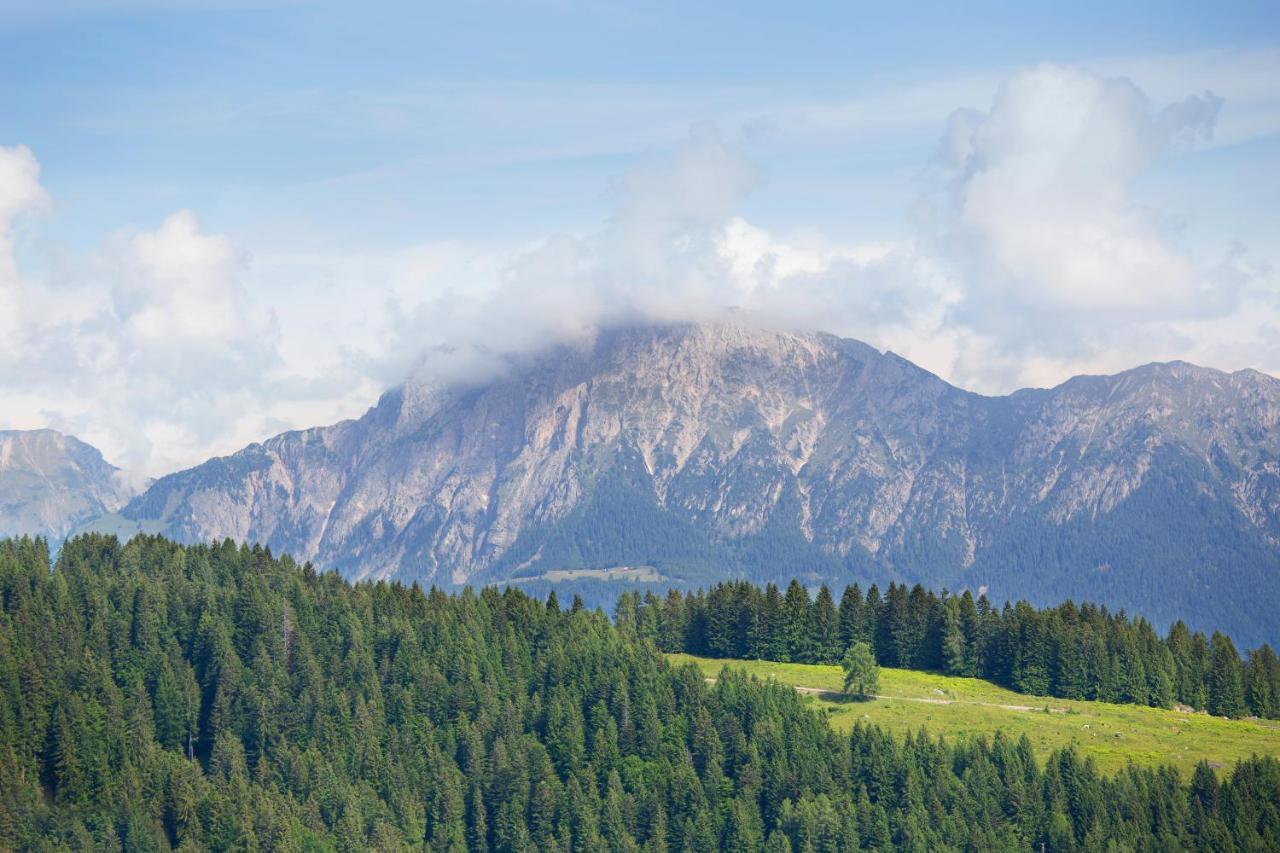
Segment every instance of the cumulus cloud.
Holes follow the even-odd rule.
[[[988,110],[957,109],[945,123],[936,156],[922,172],[922,195],[910,213],[916,236],[896,243],[842,244],[774,235],[739,216],[743,199],[759,181],[753,169],[712,126],[696,126],[681,146],[630,171],[613,188],[617,209],[596,234],[554,237],[510,262],[495,288],[460,299],[455,295],[402,318],[400,337],[411,337],[437,321],[444,348],[426,368],[454,375],[478,347],[491,363],[552,340],[587,336],[600,326],[637,319],[701,319],[729,308],[773,325],[819,327],[895,349],[952,379],[988,392],[1061,380],[1076,366],[1129,366],[1133,360],[1178,354],[1176,323],[1203,322],[1237,313],[1248,276],[1237,250],[1225,246],[1221,257],[1202,264],[1179,244],[1176,221],[1141,206],[1132,195],[1133,182],[1163,158],[1209,141],[1223,101],[1209,92],[1157,106],[1129,79],[1102,77],[1079,68],[1046,65],[1015,74],[1000,85]],[[1146,327],[1142,352],[1131,346],[1134,324]]]
[[[891,242],[847,243],[814,235],[778,235],[742,217],[744,200],[762,181],[750,162],[712,124],[696,125],[674,149],[650,154],[609,188],[613,210],[595,231],[553,235],[503,259],[477,252],[448,266],[444,275],[412,276],[413,286],[391,286],[372,341],[351,351],[347,361],[387,385],[411,374],[443,382],[483,379],[507,365],[511,357],[557,342],[589,339],[601,327],[631,322],[713,318],[727,312],[773,326],[820,328],[888,347],[963,385],[999,393],[1027,384],[1050,384],[1082,370],[1115,370],[1149,359],[1215,354],[1201,347],[1208,324],[1231,322],[1257,275],[1234,247],[1205,264],[1180,247],[1175,222],[1134,200],[1131,184],[1160,160],[1209,141],[1223,101],[1208,93],[1156,105],[1130,81],[1059,66],[1042,66],[1014,75],[1001,84],[987,109],[959,109],[943,122],[936,157],[922,170],[922,195],[910,213],[915,237]],[[400,262],[380,266],[403,284]]]
[[[47,197],[39,182],[39,165],[33,153],[25,146],[19,145],[11,148],[0,147],[0,234],[5,242],[1,245],[8,247],[12,238],[10,228],[18,216],[47,202]]]
[[[14,329],[4,337],[10,353],[0,368],[0,386],[5,390],[7,427],[54,426],[99,445],[140,480],[227,447],[225,442],[258,438],[271,405],[269,376],[276,363],[272,318],[252,314],[240,279],[243,262],[225,238],[202,234],[195,216],[183,210],[166,219],[156,230],[116,234],[95,258],[71,270],[72,280],[22,276],[13,259],[14,224],[18,215],[45,201],[34,156],[23,148],[0,155],[4,177],[0,181],[0,298],[6,299],[2,316]]]
[[[112,260],[117,268],[111,294],[115,316],[124,325],[129,335],[138,345],[157,349],[222,347],[242,334],[241,324],[244,308],[244,291],[236,277],[240,261],[227,238],[200,234],[195,216],[185,209],[168,217],[156,231],[131,235]]]
[[[967,111],[952,116],[938,159],[954,173],[933,209],[923,212],[937,230],[938,248],[958,258],[974,285],[971,296],[990,295],[1023,309],[1053,312],[1106,312],[1125,320],[1154,311],[1184,314],[1205,310],[1205,283],[1188,258],[1172,247],[1157,221],[1130,199],[1129,187],[1135,176],[1173,146],[1209,138],[1221,101],[1213,96],[1193,97],[1156,111],[1129,80],[1100,78],[1078,69],[1047,66],[1013,77],[1002,86],[986,116]]]
[[[762,175],[714,125],[697,125],[670,150],[651,152],[608,189],[612,211],[595,229],[552,235],[510,252],[446,241],[372,255],[248,258],[228,238],[203,231],[194,213],[179,210],[152,229],[118,233],[67,280],[23,277],[12,250],[22,216],[46,203],[35,158],[26,148],[0,149],[0,315],[17,330],[0,344],[16,354],[0,366],[11,426],[53,425],[80,435],[139,473],[158,474],[290,428],[324,423],[359,412],[381,390],[410,376],[441,382],[482,379],[508,366],[512,358],[555,342],[588,340],[602,327],[632,322],[714,318],[728,312],[774,326],[820,328],[894,350],[962,385],[991,392],[1060,381],[1073,373],[1111,371],[1149,360],[1182,357],[1220,366],[1280,367],[1279,306],[1267,267],[1238,246],[1224,246],[1217,257],[1199,258],[1184,246],[1176,211],[1155,211],[1140,204],[1132,187],[1153,165],[1210,140],[1224,102],[1207,92],[1156,104],[1129,80],[1046,65],[1009,76],[985,109],[964,108],[939,119],[937,155],[921,171],[921,196],[904,216],[908,237],[857,243],[812,233],[776,233],[751,222],[741,212]],[[269,297],[254,291],[266,276],[275,281]]]
[[[1208,265],[1197,262],[1179,243],[1172,223],[1134,200],[1132,182],[1166,154],[1210,140],[1223,101],[1209,92],[1157,107],[1128,79],[1100,77],[1082,69],[1046,65],[1015,75],[1001,85],[988,111],[959,110],[951,116],[929,176],[935,184],[914,211],[921,228],[919,251],[936,255],[962,281],[962,296],[949,321],[976,338],[957,373],[969,381],[1035,379],[1024,371],[1003,375],[991,367],[1038,359],[1083,360],[1113,343],[1114,332],[1131,326],[1221,316],[1239,308],[1240,279],[1228,253]]]
[[[609,189],[614,209],[597,230],[584,234],[555,234],[501,262],[491,281],[446,288],[414,304],[412,294],[400,292],[391,307],[385,348],[373,357],[379,372],[389,377],[411,365],[418,375],[446,381],[483,378],[507,363],[508,358],[557,342],[584,341],[606,326],[630,322],[709,318],[739,303],[745,294],[722,251],[722,240],[738,206],[758,180],[752,166],[729,146],[714,125],[696,125],[674,151],[652,153],[624,175]]]
[[[0,355],[11,357],[21,350],[22,322],[25,315],[25,294],[19,283],[14,245],[16,224],[19,218],[45,205],[48,200],[39,182],[39,165],[31,151],[23,145],[9,148],[0,147]]]

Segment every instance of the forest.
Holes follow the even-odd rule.
[[[71,850],[793,851],[910,850],[924,851],[1193,849],[1219,851],[1280,849],[1280,760],[1258,756],[1217,774],[1204,762],[1186,779],[1173,769],[1129,769],[1107,776],[1069,749],[1038,763],[1028,742],[1002,736],[945,742],[923,731],[902,739],[865,724],[838,735],[789,688],[726,671],[711,685],[694,666],[670,666],[659,649],[677,639],[661,632],[705,621],[701,635],[723,652],[738,651],[736,628],[721,636],[710,600],[750,592],[730,584],[706,596],[627,601],[615,624],[602,612],[491,587],[452,594],[397,584],[352,584],[261,548],[232,544],[184,547],[161,538],[85,535],[66,542],[51,569],[47,543],[30,539],[0,541],[0,850]],[[823,655],[808,639],[787,633],[774,653]],[[827,623],[825,595],[783,627]],[[915,654],[924,645],[894,640],[893,654]],[[1129,623],[1099,614],[1078,621],[1109,626]],[[668,604],[684,609],[683,621],[662,617]],[[833,607],[834,644],[841,635],[840,610]],[[895,657],[891,663],[925,665],[931,660]],[[981,666],[999,654],[983,644]]]
[[[1103,605],[1068,603],[1038,610],[1025,602],[994,608],[984,596],[938,594],[892,582],[883,596],[875,584],[864,595],[856,584],[846,587],[837,605],[829,588],[823,584],[814,597],[795,579],[784,592],[772,583],[762,588],[745,581],[717,584],[707,592],[670,590],[665,598],[625,591],[617,601],[619,625],[664,649],[713,657],[835,664],[851,644],[861,641],[870,644],[880,665],[984,678],[1024,694],[1167,707],[1177,703],[1223,717],[1280,717],[1280,661],[1268,644],[1251,651],[1243,661],[1231,639],[1217,631],[1209,639],[1178,621],[1162,639],[1146,620],[1109,612]]]

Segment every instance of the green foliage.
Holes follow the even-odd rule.
[[[1043,761],[1056,750],[1071,747],[1095,761],[1101,773],[1114,774],[1130,764],[1154,769],[1171,765],[1188,777],[1198,761],[1207,760],[1220,770],[1254,754],[1280,756],[1280,728],[1270,721],[1225,719],[1205,713],[1083,700],[1051,699],[1020,694],[983,679],[946,675],[941,673],[881,667],[876,700],[852,703],[843,693],[844,672],[840,666],[751,660],[727,660],[672,653],[666,655],[673,664],[696,663],[707,678],[716,678],[726,666],[765,680],[770,679],[798,690],[806,704],[826,714],[829,724],[838,731],[847,731],[859,722],[884,727],[899,737],[927,726],[932,733],[954,740],[993,736],[998,730],[1015,740],[1024,733],[1030,738],[1038,758]]]
[[[984,678],[1021,693],[1169,708],[1177,702],[1221,716],[1280,717],[1280,662],[1269,645],[1253,650],[1243,662],[1229,638],[1218,632],[1209,640],[1177,621],[1163,640],[1145,619],[1132,619],[1097,605],[1069,603],[1039,610],[1024,601],[995,610],[984,596],[938,594],[892,582],[883,598],[875,585],[864,596],[856,585],[845,588],[837,612],[830,591],[823,585],[814,601],[795,579],[782,597],[773,583],[762,589],[742,580],[719,584],[705,592],[669,593],[664,603],[651,594],[629,598],[628,624],[665,651],[724,658],[804,663],[834,663],[841,649],[859,641],[868,643],[877,661],[887,666]]]
[[[1143,616],[1162,627],[1182,618],[1202,629],[1221,629],[1251,646],[1279,640],[1280,585],[1274,583],[1276,549],[1263,532],[1239,512],[1225,480],[1207,459],[1167,446],[1157,447],[1149,473],[1132,493],[1106,513],[1079,512],[1064,520],[1046,513],[1046,506],[1027,506],[995,525],[975,553],[955,530],[910,529],[898,542],[887,542],[874,554],[856,545],[839,554],[803,535],[799,501],[792,486],[785,486],[764,528],[744,537],[721,536],[705,517],[690,516],[658,499],[647,464],[670,464],[660,457],[647,462],[637,450],[624,444],[604,458],[580,461],[599,476],[585,483],[582,500],[563,520],[524,526],[510,549],[475,582],[514,580],[533,594],[545,596],[550,584],[529,579],[551,569],[651,566],[687,585],[712,584],[726,576],[785,587],[791,577],[801,578],[813,594],[821,582],[832,585],[890,577],[909,577],[933,589],[983,582],[1009,599],[1026,598],[1038,607],[1087,594],[1092,598]],[[715,493],[718,480],[714,473],[696,475],[686,469],[679,479],[682,494]],[[619,588],[599,581],[578,584],[590,606],[613,600]],[[762,473],[749,468],[735,471],[734,483],[747,490],[773,488],[775,484],[755,481]],[[941,667],[942,663],[900,659],[883,655],[884,665]],[[916,625],[905,623],[893,626],[909,648]],[[874,499],[851,484],[847,499]],[[1204,578],[1218,579],[1206,590]]]
[[[879,690],[879,669],[870,645],[863,641],[858,641],[851,645],[846,651],[841,663],[844,674],[843,692],[862,697],[873,696]]]
[[[1245,709],[1245,701],[1240,660],[1235,648],[1230,639],[1215,631],[1210,644],[1210,666],[1208,678],[1209,711],[1217,716],[1234,717],[1241,716]]]
[[[901,740],[868,725],[837,734],[789,688],[726,671],[710,686],[695,666],[671,667],[650,640],[670,637],[675,618],[708,631],[709,615],[679,596],[620,602],[619,627],[582,606],[549,606],[516,590],[445,593],[392,584],[349,584],[253,546],[181,547],[160,538],[83,536],[66,543],[52,572],[43,542],[0,541],[0,849],[75,850],[687,850],[1022,849],[1055,843],[1080,849],[1274,849],[1280,845],[1280,762],[1262,758],[1241,763],[1230,778],[1190,789],[1174,774],[1132,769],[1108,779],[1068,750],[1039,766],[1028,747],[1001,737],[950,746],[922,732]],[[787,651],[821,655],[825,628],[806,618],[807,631],[787,636]],[[776,630],[730,620],[710,632],[734,646]]]

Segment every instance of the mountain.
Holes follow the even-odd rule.
[[[517,362],[496,378],[448,385],[415,380],[387,393],[362,419],[289,433],[159,480],[121,512],[131,523],[189,541],[229,538],[261,542],[351,576],[455,583],[543,577],[551,569],[650,566],[667,579],[696,582],[729,576],[875,582],[895,579],[1045,602],[1067,597],[1104,601],[1166,623],[1175,618],[1228,630],[1247,643],[1277,639],[1280,629],[1280,381],[1251,370],[1228,374],[1181,363],[1147,365],[1115,376],[1077,377],[1055,388],[987,398],[955,387],[898,356],[829,334],[768,331],[726,321],[603,331],[590,345],[556,347]]]
[[[115,467],[107,463],[97,449],[73,437],[48,429],[26,431],[0,431],[0,536],[29,534],[43,536],[58,542],[79,526],[123,506],[134,494]]]

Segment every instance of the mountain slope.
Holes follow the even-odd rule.
[[[120,508],[133,494],[116,469],[105,461],[98,450],[73,437],[51,430],[43,429],[27,431],[0,431],[0,536],[30,534],[60,540],[81,524]]]
[[[1056,388],[990,398],[965,392],[894,355],[830,335],[780,333],[722,322],[624,329],[603,333],[591,345],[548,350],[487,381],[446,387],[413,381],[387,394],[362,419],[284,435],[163,479],[125,508],[124,516],[189,541],[229,537],[260,541],[350,575],[456,582],[532,577],[554,567],[656,565],[668,576],[694,581],[721,576],[898,579],[990,589],[994,596],[1098,598],[1166,620],[1177,617],[1230,629],[1251,644],[1278,632],[1267,608],[1280,604],[1275,568],[1280,554],[1280,382],[1253,371],[1227,374],[1182,364],[1151,365],[1111,377],[1078,377]]]

